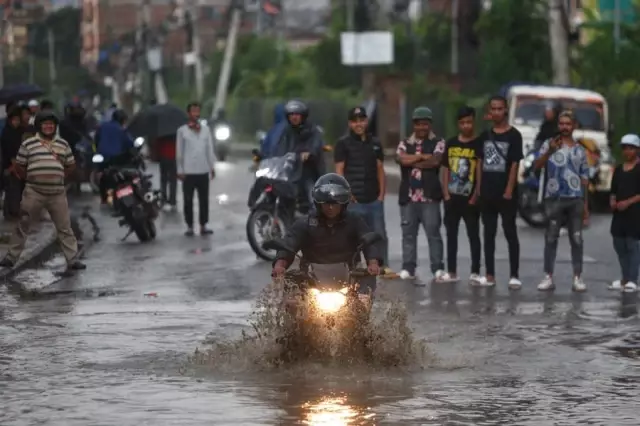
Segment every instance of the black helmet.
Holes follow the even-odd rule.
[[[293,114],[300,114],[305,118],[309,115],[309,110],[306,104],[301,101],[297,100],[289,100],[285,105],[284,109],[286,115]]]
[[[120,109],[116,109],[112,114],[112,121],[115,121],[121,124],[123,124],[128,118],[128,116],[124,110]]]
[[[36,114],[34,122],[34,126],[40,133],[42,124],[46,121],[53,121],[57,127],[59,124],[59,120],[56,114],[51,110],[42,110]]]
[[[312,192],[313,201],[317,204],[336,204],[347,205],[351,199],[351,189],[349,184],[345,178],[335,173],[328,173],[319,178],[314,185]]]

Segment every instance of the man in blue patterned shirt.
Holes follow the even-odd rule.
[[[572,137],[576,124],[574,114],[569,111],[563,111],[558,118],[559,136],[551,140],[545,141],[540,150],[540,156],[535,163],[535,167],[539,169],[544,168],[546,177],[544,190],[545,196],[545,208],[548,218],[544,250],[544,268],[545,276],[538,286],[538,291],[554,290],[553,273],[561,226],[566,222],[571,248],[571,254],[574,277],[573,282],[573,291],[586,292],[586,286],[581,277],[583,262],[583,243],[582,234],[583,224],[588,218],[587,194],[588,176],[588,165],[586,152],[583,146]]]

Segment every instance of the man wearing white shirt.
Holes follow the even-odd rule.
[[[176,158],[178,179],[182,181],[185,220],[187,227],[186,236],[194,236],[193,195],[197,192],[199,208],[200,235],[210,235],[214,232],[207,227],[209,219],[209,183],[215,176],[214,166],[216,159],[214,152],[213,139],[210,130],[200,122],[200,104],[191,102],[187,107],[189,122],[178,129],[176,137]]]

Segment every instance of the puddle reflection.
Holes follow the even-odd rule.
[[[303,424],[314,426],[343,426],[367,424],[375,418],[375,413],[372,412],[370,407],[359,407],[354,405],[350,405],[347,396],[341,396],[337,397],[329,396],[316,401],[306,403],[302,405],[302,414]]]

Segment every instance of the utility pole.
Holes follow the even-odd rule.
[[[614,42],[616,57],[619,57],[620,52],[621,32],[621,0],[615,0],[614,13]]]
[[[453,0],[451,4],[451,14],[452,18],[451,29],[451,74],[455,76],[459,74],[459,8],[459,0]]]
[[[55,36],[51,28],[47,28],[48,53],[49,71],[50,83],[52,92],[56,88],[57,76],[56,72],[55,49]]]
[[[563,21],[564,15],[564,8],[562,0],[548,0],[549,12],[549,16],[548,27],[551,52],[553,69],[553,84],[566,85],[570,84],[569,47],[568,35]]]
[[[201,51],[198,20],[199,20],[199,7],[198,0],[192,0],[192,4],[189,13],[189,18],[191,19],[192,37],[192,47],[194,58],[194,69],[196,88],[197,99],[202,100],[204,93],[204,77],[201,56]]]
[[[217,113],[225,106],[229,81],[236,49],[236,45],[239,29],[241,23],[242,9],[236,2],[232,2],[232,6],[233,8],[230,27],[226,42],[223,62],[217,86],[214,108],[212,109],[211,118],[215,120]]]
[[[0,87],[4,87],[4,41],[0,40]],[[0,39],[4,38],[6,33],[7,23],[4,17],[4,6],[1,6],[0,9]]]

